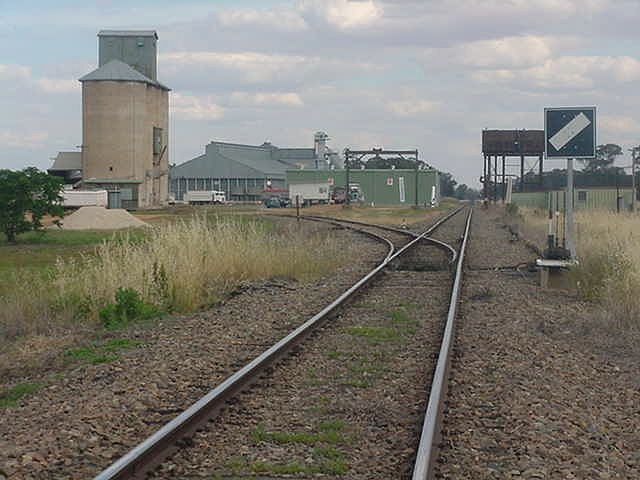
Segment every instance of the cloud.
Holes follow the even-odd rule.
[[[343,30],[355,29],[369,27],[376,24],[383,17],[384,9],[380,3],[372,0],[303,0],[299,2],[298,7],[303,17],[314,19],[320,19],[330,25]]]
[[[288,90],[303,84],[307,86],[311,84],[333,79],[348,68],[366,72],[371,72],[383,70],[385,65],[376,65],[359,61],[350,62],[337,59],[306,55],[271,54],[252,51],[238,52],[209,51],[182,51],[161,54],[159,62],[162,66],[163,78],[171,87],[189,90],[218,90],[235,91],[239,85],[261,89],[273,87],[278,90]]]
[[[263,10],[255,9],[230,9],[217,12],[216,16],[222,26],[229,28],[240,27],[244,28],[249,27],[263,27],[276,30],[290,32],[300,32],[308,29],[308,26],[298,11],[284,8]]]
[[[201,97],[173,92],[170,96],[170,113],[180,118],[190,120],[220,120],[224,115],[224,108],[218,105],[211,96],[205,96]]]
[[[609,86],[622,86],[640,80],[640,60],[627,56],[566,56],[547,60],[541,65],[519,70],[489,70],[474,73],[473,77],[476,81],[484,83],[496,83],[522,89],[531,88],[553,90],[587,90]]]
[[[299,94],[292,92],[279,93],[277,92],[260,92],[256,93],[242,92],[233,92],[231,96],[231,102],[236,105],[255,106],[273,106],[300,107],[305,104]]]
[[[283,74],[295,71],[297,67],[309,67],[310,62],[303,56],[279,55],[251,52],[187,51],[162,54],[159,61],[163,63],[163,69],[170,75],[177,73],[184,74],[190,71],[194,73],[207,70],[218,69],[235,72],[241,75],[243,80],[248,83],[262,83],[273,79]]]
[[[0,130],[0,146],[11,148],[34,148],[42,146],[43,144],[48,138],[47,132],[41,131],[19,132],[8,130]]]
[[[453,47],[443,48],[432,48],[424,50],[420,56],[423,60],[427,71],[434,68],[453,70],[461,68],[476,69],[517,69],[533,67],[542,63],[551,58],[555,47],[562,40],[551,37],[530,35],[507,37],[463,43]],[[565,44],[575,44],[574,40],[566,39]]]
[[[8,64],[0,64],[0,82],[7,82],[12,89],[26,88],[50,94],[54,94],[75,92],[79,92],[80,88],[79,82],[75,79],[66,78],[38,77],[34,76],[30,67],[22,65]]]
[[[43,91],[47,93],[70,93],[75,92],[80,93],[81,89],[80,83],[74,79],[60,79],[43,77],[35,80],[36,85]]]
[[[437,109],[437,104],[438,103],[424,100],[404,100],[400,101],[391,101],[386,104],[386,109],[390,112],[399,117],[410,117],[433,112]]]
[[[631,134],[640,135],[640,122],[629,116],[601,115],[598,119],[599,126],[607,131],[619,133],[627,135]]]

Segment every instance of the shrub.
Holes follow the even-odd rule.
[[[519,215],[519,209],[517,204],[512,203],[508,203],[506,206],[506,213],[511,216],[516,217]]]
[[[115,329],[125,326],[133,321],[150,319],[158,316],[162,312],[155,306],[144,302],[136,290],[129,288],[120,288],[116,291],[115,298],[115,303],[110,303],[104,307],[99,312],[99,316],[104,326],[109,329]]]

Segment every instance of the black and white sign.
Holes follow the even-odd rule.
[[[561,108],[545,108],[545,152],[547,158],[568,158],[581,159],[595,157],[596,139],[596,107],[563,107]]]

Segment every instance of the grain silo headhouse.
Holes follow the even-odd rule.
[[[80,79],[82,86],[82,134],[81,165],[83,184],[88,188],[103,188],[109,191],[109,202],[111,207],[132,208],[148,208],[166,204],[168,197],[168,173],[169,169],[168,146],[169,107],[168,96],[169,88],[157,81],[157,35],[155,31],[126,31],[104,30],[99,32],[99,51],[98,68]]]

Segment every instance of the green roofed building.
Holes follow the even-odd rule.
[[[224,190],[227,200],[238,201],[261,201],[266,193],[286,194],[286,171],[293,169],[303,169],[307,170],[326,169],[336,165],[336,153],[327,148],[324,142],[325,137],[318,139],[320,134],[316,134],[315,146],[308,148],[280,148],[268,142],[258,146],[213,141],[206,145],[204,154],[177,166],[172,167],[170,171],[170,191],[176,201],[182,201],[187,191]]]

